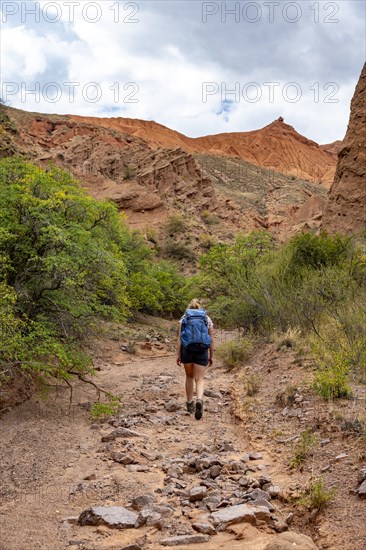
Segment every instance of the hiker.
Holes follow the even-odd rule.
[[[197,299],[193,299],[188,306],[185,315],[180,319],[177,346],[177,365],[184,365],[186,376],[186,386],[187,401],[186,405],[189,413],[195,413],[196,420],[201,420],[203,413],[204,379],[206,367],[213,364],[213,323]],[[195,405],[193,400],[194,386],[194,380],[196,383],[196,395],[197,399]]]

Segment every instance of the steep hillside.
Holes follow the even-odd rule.
[[[29,113],[13,109],[6,109],[3,113],[10,120],[3,126],[2,141],[2,148],[4,155],[21,154],[44,166],[51,162],[69,171],[76,177],[80,179],[95,197],[112,199],[127,213],[133,224],[140,213],[144,213],[144,223],[149,224],[149,213],[154,213],[160,220],[169,213],[174,204],[195,212],[217,208],[214,189],[210,180],[202,175],[192,156],[179,148],[171,149],[154,149],[143,139],[109,129],[82,122],[75,122],[61,116]],[[11,127],[15,129],[11,132],[7,129]]]
[[[238,159],[206,154],[194,155],[202,171],[213,183],[219,204],[225,204],[233,209],[225,214],[236,221],[242,220],[249,229],[263,228],[268,230],[280,240],[284,240],[294,233],[304,229],[318,229],[321,221],[321,213],[326,200],[327,193],[326,186],[299,179],[294,176],[289,176],[262,168]]]
[[[86,117],[70,116],[70,120],[87,123],[113,129],[146,139],[154,147],[180,147],[192,153],[213,154],[240,159],[268,169],[318,183],[322,182],[329,187],[333,180],[336,163],[336,148],[333,144],[321,146],[298,133],[293,127],[285,123],[282,117],[263,128],[255,131],[218,134],[197,138],[189,138],[152,121],[144,121],[135,119]]]
[[[281,117],[262,129],[250,132],[221,134],[199,138],[195,141],[209,152],[239,158],[260,166],[282,173],[318,183],[322,182],[329,186],[333,178],[335,166],[335,158],[333,154],[321,149],[319,145],[296,132],[293,127],[285,123]]]
[[[366,227],[366,63],[362,71],[351,105],[351,111],[349,124],[343,146],[339,153],[339,158],[334,182],[329,192],[329,201],[324,213],[323,227],[331,231],[337,231],[349,233],[363,231]]]
[[[236,158],[213,154],[187,152],[187,147],[162,147],[128,132],[122,119],[111,119],[110,127],[96,124],[100,119],[37,114],[1,107],[0,156],[20,154],[44,166],[51,162],[69,171],[83,183],[96,198],[111,198],[126,213],[130,226],[144,229],[147,233],[156,232],[161,243],[169,237],[167,229],[169,218],[173,213],[185,219],[179,235],[174,235],[174,239],[181,240],[185,247],[182,253],[188,256],[197,249],[207,247],[211,242],[230,239],[239,230],[268,229],[281,239],[304,227],[318,228],[319,216],[327,191],[326,185],[299,179],[295,174],[285,175]],[[269,132],[273,136],[282,127],[284,137],[288,133],[283,122],[277,121]],[[155,123],[139,121],[142,128],[157,129]],[[161,127],[164,144],[168,144],[167,128]],[[304,148],[308,140],[302,137]]]

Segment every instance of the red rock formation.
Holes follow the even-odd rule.
[[[9,108],[9,112],[16,123],[18,133],[14,140],[19,152],[25,153],[38,163],[44,166],[51,162],[69,171],[86,186],[94,197],[112,199],[126,213],[131,223],[139,225],[140,218],[144,226],[153,221],[160,225],[174,204],[179,205],[186,211],[193,211],[198,219],[202,210],[213,210],[217,208],[217,200],[211,180],[204,176],[192,155],[178,148],[153,150],[145,140],[107,128],[87,123],[82,119],[77,121],[58,116],[34,114]]]
[[[140,228],[152,227],[163,233],[167,217],[176,211],[187,218],[187,240],[199,247],[200,235],[213,235],[222,240],[230,238],[240,229],[248,231],[264,227],[283,240],[306,225],[309,216],[312,227],[320,227],[317,198],[325,198],[327,189],[324,185],[298,180],[296,175],[315,162],[316,155],[320,154],[332,159],[332,154],[322,152],[318,145],[301,136],[280,119],[262,130],[245,134],[238,134],[236,141],[224,134],[220,143],[227,156],[203,153],[193,156],[186,146],[163,148],[152,143],[158,138],[166,144],[189,139],[152,122],[117,119],[101,119],[30,113],[10,108],[4,108],[16,130],[14,134],[4,131],[0,134],[0,151],[5,150],[12,154],[22,154],[46,167],[50,161],[70,172],[84,184],[94,197],[112,199],[126,213],[129,225]],[[292,159],[291,175],[282,175],[275,171],[270,171],[241,160],[241,151],[249,156],[250,147],[256,149],[263,164],[266,155],[268,166],[278,167],[284,158]],[[207,149],[217,151],[218,143],[215,136],[201,139]],[[214,222],[206,224],[201,214],[205,211],[215,212]],[[149,142],[136,135],[136,122],[140,124],[139,129],[149,134]],[[3,148],[1,139],[5,136],[8,141]],[[296,163],[301,161],[301,165],[296,169]],[[158,128],[158,135],[153,134]]]
[[[340,140],[335,140],[337,141],[328,144],[324,144],[320,145],[321,149],[330,153],[338,160],[338,155],[344,143]]]
[[[68,116],[71,121],[85,122],[126,133],[143,138],[154,148],[158,147],[173,148],[179,147],[191,153],[207,153],[242,159],[262,167],[282,173],[315,182],[321,182],[329,187],[333,181],[336,164],[336,156],[333,151],[329,151],[325,146],[321,146],[298,133],[293,127],[285,123],[282,117],[263,128],[255,131],[218,134],[197,138],[189,138],[179,133],[152,121],[146,121],[135,119]]]
[[[339,157],[334,182],[329,193],[329,200],[323,216],[323,227],[332,232],[350,233],[363,231],[366,227],[366,63],[363,69],[352,100],[350,119],[347,131]]]

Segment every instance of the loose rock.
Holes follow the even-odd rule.
[[[201,500],[206,497],[207,493],[207,487],[203,486],[196,486],[198,487],[193,487],[189,492],[189,499],[191,502],[195,502]]]
[[[116,451],[111,453],[111,457],[114,461],[124,465],[133,464],[135,464],[139,462],[132,456],[124,453],[120,451]]]
[[[136,513],[130,511],[124,507],[114,506],[97,506],[88,509],[82,512],[79,517],[78,522],[81,526],[88,525],[106,525],[112,528],[123,529],[130,528],[134,528],[136,522],[138,517]]]
[[[203,522],[196,522],[192,524],[192,528],[196,531],[203,534],[212,535],[216,534],[216,530],[211,523],[201,521]]]
[[[146,495],[141,495],[134,498],[133,497],[131,505],[134,510],[136,510],[141,511],[142,509],[151,505],[154,503],[155,499],[154,495],[150,494],[144,494]]]
[[[215,478],[219,476],[221,472],[221,467],[218,465],[212,465],[210,469],[210,474],[212,478]]]
[[[201,543],[209,542],[211,536],[207,535],[199,534],[201,535],[183,535],[172,537],[167,538],[160,541],[160,544],[164,546],[172,546],[185,545]]]
[[[180,409],[181,408],[181,404],[176,400],[172,399],[164,404],[165,407],[168,412],[174,412]]]
[[[258,520],[270,521],[270,514],[268,508],[264,507],[258,507],[244,504],[227,507],[214,512],[211,514],[211,518],[215,527],[218,527],[218,530],[222,530],[226,528],[226,526],[236,523],[246,522],[255,525]]]
[[[222,395],[220,392],[216,392],[212,390],[208,389],[205,389],[204,391],[204,395],[208,397],[220,399],[222,399],[223,396]]]
[[[101,438],[102,442],[106,442],[115,440],[116,438],[123,437],[146,437],[146,436],[135,431],[129,429],[127,428],[121,427],[114,430]]]
[[[358,474],[358,482],[361,483],[366,480],[366,467],[360,470]]]
[[[358,490],[358,495],[362,498],[366,498],[366,479],[361,485]]]
[[[304,535],[291,532],[283,532],[277,536],[275,540],[266,545],[264,550],[292,550],[296,547],[296,550],[317,550],[317,547],[312,540],[308,537]]]
[[[259,460],[263,458],[261,453],[256,452],[253,452],[249,453],[249,459],[252,460]]]
[[[339,455],[334,458],[336,459],[334,460],[339,461],[347,457],[348,455],[348,454],[344,452]]]

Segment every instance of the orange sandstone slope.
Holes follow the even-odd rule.
[[[365,231],[366,227],[366,63],[365,63],[351,103],[351,111],[349,123],[343,146],[339,153],[339,158],[334,182],[329,193],[329,198],[323,216],[323,227],[328,230],[348,233]]]
[[[147,121],[135,119],[113,118],[82,117],[70,115],[69,120],[84,122],[130,134],[144,139],[154,148],[158,147],[173,148],[179,147],[191,153],[206,153],[235,158],[247,161],[261,167],[314,182],[321,182],[329,187],[333,181],[337,159],[337,146],[333,144],[321,146],[298,133],[293,127],[285,123],[282,117],[262,129],[246,132],[227,133],[194,138],[190,138],[153,121]]]

